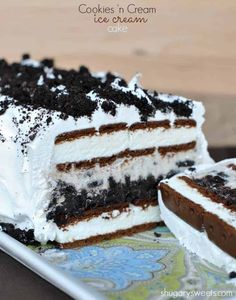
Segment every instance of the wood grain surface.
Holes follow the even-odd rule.
[[[111,70],[123,74],[128,80],[137,70],[143,74],[142,83],[145,87],[178,94],[202,100],[206,107],[206,123],[204,128],[209,144],[214,146],[227,145],[236,145],[236,123],[235,119],[236,107],[236,0],[137,0],[133,1],[119,0],[80,1],[72,0],[10,0],[6,1],[0,0],[0,56],[12,61],[19,59],[20,55],[25,52],[30,52],[34,58],[41,58],[45,56],[55,57],[58,66],[70,68],[83,64],[88,65],[92,71],[105,70]],[[158,13],[148,15],[148,22],[144,24],[129,24],[127,33],[107,33],[107,25],[93,23],[93,15],[83,15],[78,12],[78,6],[82,2],[94,7],[98,4],[111,6],[119,4],[124,6],[134,2],[136,6],[155,7]]]

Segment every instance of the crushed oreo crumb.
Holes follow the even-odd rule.
[[[47,217],[48,220],[53,220],[58,226],[65,225],[71,219],[83,216],[84,212],[88,210],[103,207],[105,208],[118,203],[131,203],[135,205],[137,199],[156,199],[156,186],[163,177],[156,179],[151,175],[144,179],[141,178],[136,181],[131,181],[129,176],[125,176],[125,182],[116,182],[113,177],[109,177],[109,188],[106,190],[97,191],[84,189],[77,191],[75,187],[63,181],[59,180],[52,194],[49,210]],[[93,186],[96,187],[95,181]]]
[[[172,177],[178,173],[178,171],[176,170],[173,170],[169,171],[165,178],[168,179]]]
[[[24,62],[30,60],[29,54],[24,54],[22,58],[22,63],[15,63],[9,64],[4,60],[0,60],[0,86],[1,94],[15,99],[15,105],[31,105],[34,109],[39,107],[61,112],[63,117],[67,116],[80,117],[85,116],[90,117],[100,104],[104,112],[115,115],[117,106],[121,104],[128,105],[133,105],[139,110],[142,121],[146,121],[148,117],[154,116],[156,111],[168,112],[173,111],[178,117],[189,117],[192,113],[192,101],[182,101],[177,98],[173,101],[168,102],[159,99],[157,92],[151,93],[144,89],[142,90],[144,96],[139,97],[131,91],[123,92],[122,87],[127,87],[127,81],[108,72],[104,78],[93,76],[87,68],[83,66],[78,70],[63,70],[54,67],[54,60],[46,58],[42,60],[38,66],[34,66]],[[92,91],[97,94],[100,99],[96,100],[91,100],[87,94]],[[0,113],[4,113],[10,103],[5,102],[1,104]],[[121,89],[113,88],[112,83],[118,78]],[[150,101],[146,100],[148,96]]]
[[[39,242],[35,241],[34,236],[34,232],[32,229],[28,230],[22,230],[18,228],[14,228],[16,227],[12,224],[8,223],[0,223],[1,230],[17,240],[24,244],[30,245],[28,244],[35,245],[39,245]]]
[[[196,163],[192,160],[186,160],[184,161],[180,161],[175,164],[179,167],[190,167],[194,165]]]
[[[30,58],[30,55],[27,53],[26,53],[22,55],[22,60],[25,60]]]
[[[155,237],[159,238],[160,236],[161,238],[161,234],[156,232],[154,232]]]
[[[205,189],[205,190],[215,194],[216,195],[220,198],[222,202],[225,206],[232,207],[236,205],[236,190],[235,188],[231,188],[225,184],[227,184],[227,179],[228,175],[223,172],[219,172],[217,173],[212,175],[212,174],[207,175],[201,178],[193,178],[193,179],[197,184]]]
[[[0,140],[3,144],[6,140],[5,137],[1,134],[3,133],[0,133]]]
[[[236,278],[236,272],[234,271],[233,271],[229,273],[229,278],[231,279]]]

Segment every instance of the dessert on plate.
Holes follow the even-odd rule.
[[[2,229],[24,242],[35,240],[41,242],[54,241],[66,245],[75,242],[80,245],[139,231],[153,227],[161,220],[156,195],[156,185],[164,178],[168,177],[190,166],[211,161],[207,151],[207,144],[201,129],[204,119],[204,108],[201,103],[177,96],[150,91],[140,87],[137,75],[128,83],[119,76],[109,73],[92,73],[83,66],[78,71],[54,68],[52,60],[35,61],[25,54],[21,62],[10,64],[4,60],[0,60],[0,152],[1,168],[0,191],[1,204],[0,209],[0,220]]]
[[[160,183],[160,188],[159,203],[161,212],[161,216],[168,227],[178,239],[187,249],[214,264],[230,272],[236,270],[236,159],[227,159],[213,165],[205,165],[191,168],[184,173],[176,175],[171,178]]]

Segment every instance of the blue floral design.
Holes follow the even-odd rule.
[[[166,256],[168,252],[167,250],[159,250],[153,249],[143,250],[135,250],[127,246],[117,246],[106,248],[95,246],[88,246],[80,249],[54,250],[51,253],[52,256],[50,260],[59,267],[77,277],[81,279],[89,279],[102,280],[111,282],[114,290],[119,290],[127,288],[134,281],[140,281],[152,279],[153,275],[153,272],[159,271],[165,268],[165,265],[159,262],[162,258]],[[54,259],[53,256],[56,258],[57,254],[64,254],[64,259]]]

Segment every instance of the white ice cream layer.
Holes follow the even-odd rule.
[[[140,129],[135,131],[123,130],[107,134],[99,134],[92,136],[86,136],[70,141],[66,141],[55,145],[55,151],[53,157],[53,163],[58,164],[58,163],[75,162],[86,160],[89,160],[95,157],[106,157],[118,153],[127,149],[134,150],[155,147],[165,146],[188,143],[196,140],[198,131],[195,127],[187,128],[189,127],[182,127],[180,128],[173,128],[167,129],[163,128],[159,128],[148,130],[149,129],[144,130]]]
[[[72,242],[77,240],[81,240],[85,239],[99,235],[103,235],[111,233],[115,233],[116,231],[129,229],[135,226],[156,222],[160,222],[160,212],[158,206],[149,206],[143,209],[143,208],[138,206],[130,205],[127,211],[119,212],[118,210],[113,211],[111,217],[111,213],[103,213],[102,215],[93,218],[89,220],[84,220],[72,225],[67,226],[65,229],[56,228],[56,233],[55,240],[60,243]]]
[[[157,149],[153,154],[130,158],[127,162],[127,157],[118,159],[110,165],[106,165],[101,167],[97,163],[93,168],[87,169],[79,169],[73,168],[68,172],[64,172],[56,171],[51,174],[55,180],[61,180],[69,184],[74,186],[77,190],[88,189],[88,185],[92,191],[97,192],[109,188],[109,178],[112,177],[116,182],[125,183],[125,177],[128,176],[132,182],[141,179],[145,179],[151,175],[156,179],[160,176],[165,176],[171,171],[178,170],[177,163],[186,161],[187,160],[193,160],[196,164],[200,161],[196,154],[196,150],[190,150],[182,152],[172,153],[162,157]],[[98,186],[94,188],[91,188],[93,182],[98,182]]]
[[[179,243],[188,249],[191,252],[197,255],[211,263],[219,267],[224,269],[228,272],[235,271],[236,267],[236,259],[235,259],[221,249],[208,239],[206,232],[200,232],[185,222],[168,209],[166,207],[163,202],[161,196],[160,192],[158,196],[159,201],[159,205],[161,213],[161,217],[164,221],[167,226],[179,241]]]

